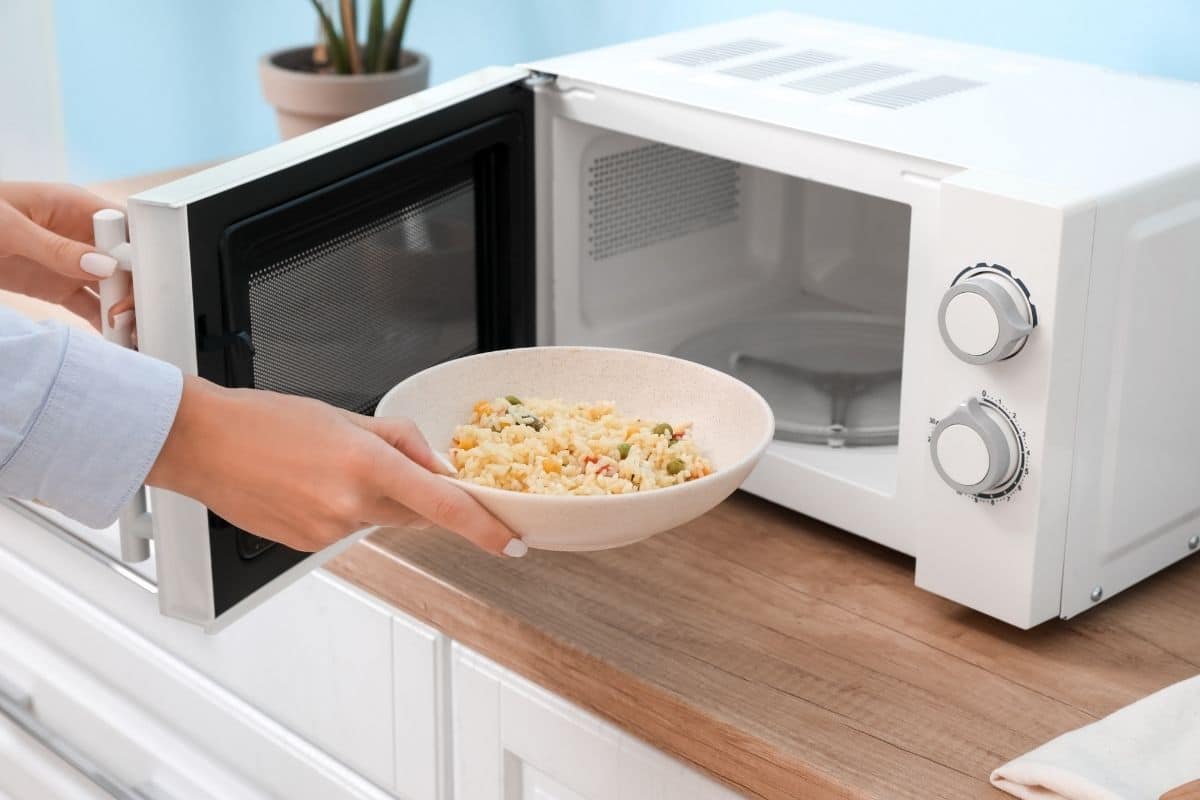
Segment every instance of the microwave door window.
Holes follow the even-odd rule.
[[[354,412],[371,414],[383,394],[409,375],[440,362],[484,350],[533,344],[534,321],[532,96],[522,82],[495,87],[351,142],[329,147],[318,132],[288,143],[288,148],[311,141],[309,156],[282,159],[278,168],[187,205],[187,221],[199,375],[217,383],[311,397]],[[213,620],[194,620],[209,624],[292,569],[307,569],[321,560],[260,539],[208,513]]]
[[[379,398],[401,378],[443,361],[478,351],[474,181],[465,179],[340,234],[334,240],[253,270],[248,282],[249,319],[253,337],[252,372],[256,388],[307,396],[359,413],[371,414]]]

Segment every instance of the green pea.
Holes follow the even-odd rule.
[[[669,475],[676,475],[682,471],[686,467],[683,461],[679,459],[674,459],[667,464],[667,471]]]
[[[625,459],[629,454],[631,445],[627,442],[621,442],[617,447],[619,454],[621,460]]]
[[[669,437],[673,435],[673,429],[668,423],[661,423],[652,428],[652,433],[658,435],[664,435]]]
[[[523,405],[522,401],[517,397],[513,395],[509,395],[505,397],[506,402],[511,405]]]

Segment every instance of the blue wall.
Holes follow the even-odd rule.
[[[316,24],[305,0],[54,0],[70,179],[88,182],[231,156],[269,144],[277,139],[272,112],[259,95],[255,61],[263,52],[312,39]],[[1200,0],[976,0],[964,3],[945,0],[740,0],[507,0],[415,0],[407,43],[432,55],[434,81],[444,80],[488,64],[509,64],[780,8],[926,34],[1106,65],[1118,69],[1200,81]]]

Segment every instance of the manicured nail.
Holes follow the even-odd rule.
[[[519,558],[524,556],[528,551],[528,547],[521,539],[513,538],[505,546],[502,552],[507,556],[513,558]]]
[[[85,272],[102,279],[110,277],[118,265],[118,260],[108,255],[97,252],[90,252],[83,255],[80,260],[80,268]]]

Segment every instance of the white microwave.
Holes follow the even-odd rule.
[[[219,383],[301,393],[368,413],[388,387],[423,366],[479,350],[545,343],[611,345],[679,354],[725,369],[757,387],[776,410],[778,435],[744,489],[915,557],[917,585],[1020,627],[1079,613],[1197,549],[1200,533],[1200,86],[787,14],[772,14],[513,68],[489,68],[134,197],[129,204],[140,349]],[[209,626],[318,561],[233,530],[188,497],[149,491],[162,612]]]

